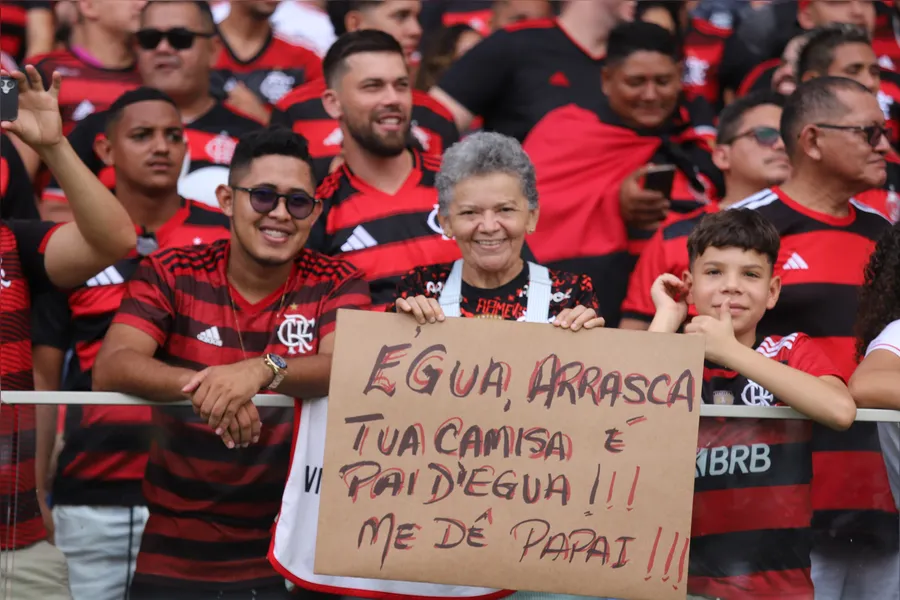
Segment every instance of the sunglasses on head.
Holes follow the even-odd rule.
[[[735,135],[729,143],[732,143],[737,140],[746,137],[751,138],[760,145],[766,147],[773,147],[781,140],[781,133],[777,128],[769,127],[755,127],[745,132]]]
[[[890,142],[891,132],[890,127],[880,124],[875,124],[866,126],[844,125],[836,125],[824,123],[818,123],[814,126],[824,129],[828,129],[842,131],[858,132],[863,134],[867,143],[874,149],[878,146],[883,138]]]
[[[153,50],[157,48],[162,40],[166,39],[169,45],[176,50],[185,50],[192,47],[196,38],[199,37],[207,39],[212,38],[214,34],[210,33],[196,32],[180,27],[167,30],[151,29],[141,29],[135,34],[138,45],[145,50]]]
[[[284,194],[268,188],[252,188],[234,187],[233,189],[248,193],[251,206],[255,211],[261,214],[268,214],[275,210],[282,198],[284,198],[287,211],[293,218],[302,220],[310,216],[319,200],[305,192],[301,191]]]

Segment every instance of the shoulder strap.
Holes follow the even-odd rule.
[[[449,276],[445,282],[439,298],[439,303],[446,317],[460,317],[460,312],[462,277],[462,271],[463,259],[458,259],[454,263]]]
[[[547,323],[549,319],[549,313],[552,290],[552,283],[549,275],[549,271],[546,267],[530,262],[528,263],[529,279],[528,296],[526,312],[526,322],[539,323]]]

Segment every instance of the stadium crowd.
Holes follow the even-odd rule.
[[[900,7],[895,0],[48,0],[0,0],[0,96],[18,95],[0,115],[0,391],[117,391],[153,401],[145,406],[0,404],[0,600],[268,600],[294,598],[575,598],[556,594],[344,578],[327,584],[312,576],[314,538],[290,508],[319,487],[289,484],[298,445],[312,445],[311,403],[327,395],[338,309],[395,311],[430,327],[450,317],[524,321],[576,331],[606,327],[651,331],[705,336],[704,403],[793,407],[809,420],[703,419],[698,442],[688,588],[689,599],[900,600],[900,425],[855,421],[857,408],[900,409],[900,129]],[[251,398],[264,391],[295,397],[295,408],[255,407]]]

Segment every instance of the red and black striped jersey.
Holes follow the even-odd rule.
[[[811,531],[810,484],[812,476],[810,421],[800,420],[735,419],[709,418],[700,421],[695,477],[688,593],[705,597],[749,600],[767,597],[789,600],[809,600],[814,596],[810,570]],[[742,375],[707,362],[704,369],[703,403],[760,406],[784,405],[769,390]],[[817,377],[841,375],[823,350],[801,332],[783,336],[768,336],[756,347],[757,352],[793,368]]]
[[[497,288],[491,289],[476,288],[462,281],[461,287],[460,316],[468,318],[479,318],[503,320],[525,321],[528,297],[529,270],[527,262],[520,273],[511,281]],[[599,306],[590,277],[550,270],[551,294],[549,317],[552,321],[563,310],[581,305],[599,312]],[[453,263],[415,268],[398,283],[398,297],[407,298],[418,296],[439,299],[444,285],[452,270]]]
[[[317,190],[317,197],[323,202],[325,209],[318,221],[310,246],[329,256],[340,256],[359,268],[369,283],[375,309],[387,308],[395,301],[399,279],[416,267],[452,262],[461,256],[457,243],[445,237],[437,221],[438,201],[434,181],[439,168],[438,158],[412,150],[413,167],[406,181],[395,194],[388,194],[373,187],[355,175],[346,164],[327,177]]]
[[[894,71],[900,70],[900,17],[893,14],[888,14],[885,19],[880,19],[873,37],[872,44],[880,65],[884,68]],[[893,13],[895,9],[890,11]]]
[[[710,141],[713,130],[684,106],[660,132],[638,132],[624,125],[605,101],[601,101],[593,111],[570,105],[552,111],[536,125],[524,143],[524,148],[534,162],[542,207],[537,229],[527,240],[539,264],[564,271],[589,275],[593,280],[607,326],[617,326],[631,271],[640,248],[652,235],[652,230],[637,230],[627,227],[621,216],[619,194],[622,181],[648,162],[675,165],[676,172],[670,197],[673,211],[686,213],[705,205],[719,196],[724,187],[720,173],[712,163]],[[706,106],[705,100],[698,99],[690,106]]]
[[[671,214],[663,225],[658,228],[641,252],[630,278],[627,293],[622,306],[622,318],[634,319],[650,323],[655,315],[655,309],[650,292],[652,285],[661,274],[670,273],[680,278],[684,272],[690,268],[687,247],[687,237],[704,216],[719,211],[718,202],[713,202],[686,215]],[[689,305],[690,316],[696,315],[695,306]]]
[[[718,68],[722,58],[725,41],[732,32],[731,28],[722,28],[715,25],[706,20],[693,17],[683,43],[684,60],[683,89],[688,98],[704,97],[712,106],[718,106],[721,99],[721,92],[718,79]]]
[[[5,134],[0,133],[0,219],[38,219],[39,215],[35,201],[35,195],[30,177],[14,145]]]
[[[52,11],[53,7],[51,2],[47,0],[0,0],[0,51],[5,52],[17,63],[21,63],[25,58],[27,41],[26,32],[28,12],[34,10]]]
[[[188,147],[177,190],[183,197],[191,198],[213,207],[219,207],[214,191],[218,185],[227,183],[230,162],[238,139],[244,134],[262,127],[260,122],[238,111],[226,104],[217,102],[208,112],[189,123],[185,124],[185,135]],[[107,112],[91,114],[69,134],[68,138],[79,157],[104,184],[112,190],[115,185],[114,169],[106,166],[94,150],[94,143],[97,138],[105,135]],[[66,199],[56,180],[52,179],[42,195],[42,201],[65,203]]]
[[[269,36],[257,55],[245,61],[238,58],[222,37],[223,46],[213,72],[214,86],[220,81],[225,91],[238,82],[242,83],[264,102],[272,106],[294,88],[309,82],[323,77],[321,59],[311,50],[283,39],[270,30]]]
[[[332,161],[341,151],[343,136],[339,123],[328,115],[320,99],[326,88],[322,78],[295,89],[282,98],[272,116],[272,123],[289,127],[307,140],[317,182],[322,182],[328,175]],[[459,139],[459,133],[451,114],[444,106],[427,94],[413,89],[413,101],[411,131],[413,141],[419,149],[430,155],[441,157],[443,151]]]
[[[122,94],[141,85],[141,79],[134,67],[123,69],[106,69],[83,60],[68,48],[32,58],[27,62],[34,64],[47,86],[54,71],[59,72],[62,77],[62,83],[58,100],[64,127],[64,133],[69,134],[78,122],[99,111],[104,111]]]
[[[59,457],[53,488],[54,503],[59,505],[132,506],[144,504],[141,485],[146,467],[152,432],[150,406],[71,405],[67,407],[65,422],[65,445]],[[130,256],[105,269],[79,287],[64,293],[46,294],[36,299],[34,311],[43,318],[34,320],[34,343],[65,349],[74,345],[74,356],[68,367],[63,389],[71,391],[92,391],[91,370],[105,335],[120,305],[126,286],[143,258],[134,251]],[[150,237],[160,249],[207,244],[229,236],[229,220],[218,210],[193,201],[185,201],[179,211]],[[146,235],[140,227],[136,227],[139,236]]]
[[[135,582],[178,587],[189,585],[196,589],[245,589],[283,582],[266,559],[273,522],[278,512],[288,472],[293,429],[291,409],[259,408],[263,427],[259,442],[246,449],[227,449],[211,429],[188,407],[153,407],[153,421],[157,429],[142,489],[150,511],[137,562]],[[334,331],[339,308],[368,308],[370,299],[360,272],[347,262],[304,249],[299,253],[285,285],[257,303],[249,303],[228,282],[226,265],[231,242],[223,239],[210,245],[162,250],[144,259],[127,285],[125,295],[114,322],[138,328],[159,343],[158,357],[168,364],[198,370],[210,366],[231,364],[270,352],[290,358],[316,354],[320,340]]]
[[[30,306],[32,295],[52,290],[44,265],[43,254],[46,244],[55,228],[56,224],[38,221],[0,221],[0,389],[7,391],[29,391],[34,389],[32,365]],[[5,550],[29,546],[45,538],[46,534],[37,500],[35,474],[35,407],[27,405],[1,405],[0,440],[4,449],[0,456],[0,526],[0,549]]]
[[[767,312],[757,328],[760,335],[782,334],[799,330],[816,340],[838,368],[843,379],[848,380],[856,366],[854,323],[858,308],[858,291],[864,280],[864,271],[876,242],[889,227],[889,222],[874,210],[851,201],[848,216],[839,218],[812,211],[790,198],[778,188],[771,188],[732,206],[757,210],[774,224],[781,236],[781,247],[774,271],[782,280],[781,294],[775,308]],[[815,477],[812,484],[813,525],[818,529],[863,540],[871,538],[896,548],[900,529],[886,474],[875,423],[856,422],[847,432],[837,432],[815,425],[813,439]],[[846,473],[861,473],[865,476],[848,478]]]

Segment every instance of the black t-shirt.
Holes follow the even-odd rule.
[[[497,288],[487,289],[472,287],[463,280],[461,287],[460,313],[461,317],[519,321],[525,320],[528,297],[529,269],[526,264],[513,280]],[[562,310],[582,305],[600,312],[598,301],[593,289],[591,280],[588,276],[550,270],[551,294],[549,317],[554,319]],[[407,298],[420,295],[430,298],[438,299],[451,272],[454,263],[447,263],[416,268],[403,277],[398,285],[398,297]]]
[[[549,111],[570,103],[587,106],[601,95],[601,72],[603,58],[590,56],[565,33],[554,19],[542,19],[519,23],[496,32],[479,43],[452,65],[437,85],[474,115],[483,117],[485,130],[499,132],[523,140],[533,126]]]
[[[26,220],[39,218],[35,200],[35,195],[29,175],[19,155],[10,139],[4,135],[0,135],[0,219],[17,219]]]

